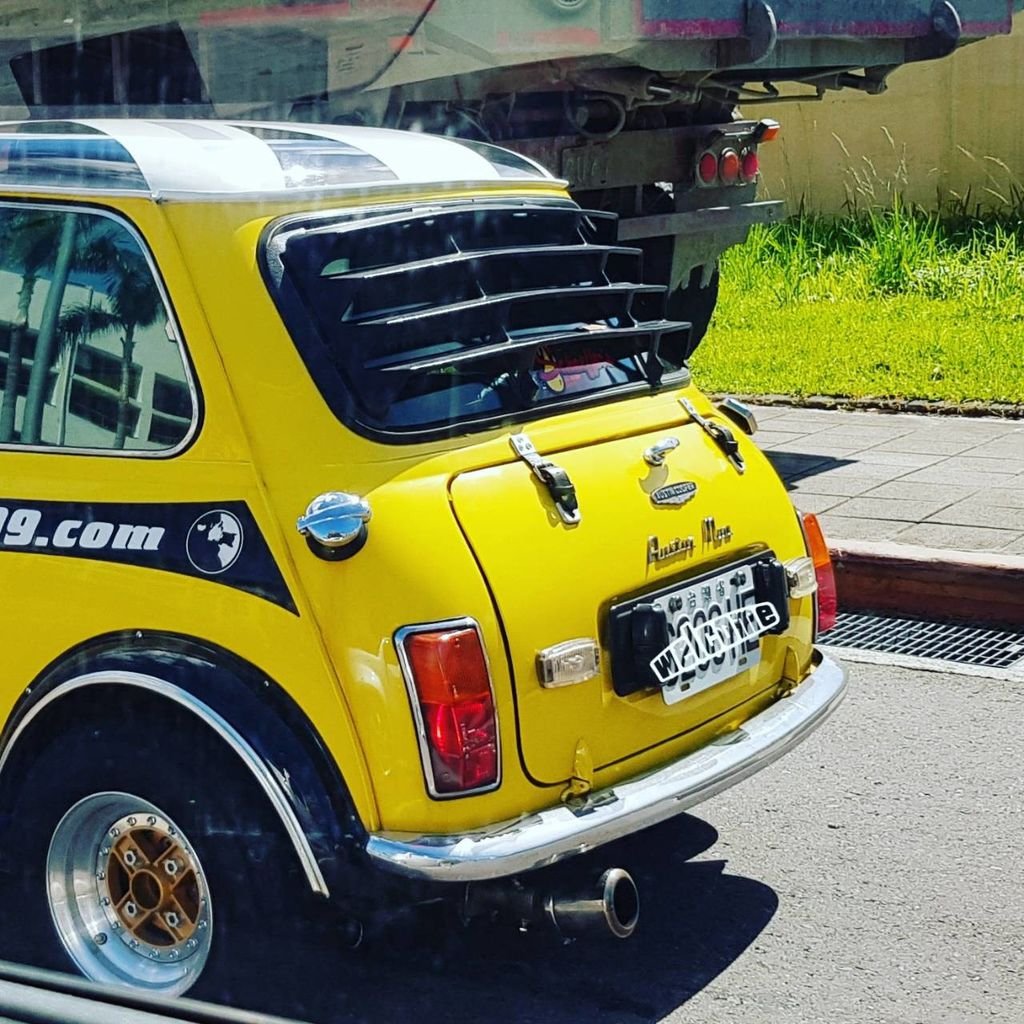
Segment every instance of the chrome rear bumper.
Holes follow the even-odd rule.
[[[791,750],[826,720],[845,696],[846,674],[841,665],[818,652],[814,670],[789,696],[776,702],[736,730],[669,765],[605,791],[596,792],[582,814],[562,805],[470,833],[437,835],[386,832],[370,835],[366,851],[380,867],[409,876],[449,882],[473,881],[523,873],[585,851],[667,819],[747,778]]]

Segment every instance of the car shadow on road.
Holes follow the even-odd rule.
[[[324,976],[302,992],[292,991],[279,1011],[323,1024],[379,1024],[421,1019],[440,1024],[484,1017],[493,1024],[520,1022],[655,1022],[691,998],[738,959],[767,926],[778,906],[777,894],[762,882],[728,873],[726,860],[692,858],[711,849],[719,838],[715,829],[701,819],[685,815],[579,859],[582,877],[596,880],[604,868],[615,863],[632,871],[640,889],[642,909],[640,928],[628,942],[600,936],[567,944],[542,929],[521,934],[516,928],[488,923],[463,930],[438,924],[403,930],[357,958],[342,953],[321,965]]]
[[[783,449],[775,449],[764,452],[789,489],[797,482],[855,463],[856,459],[839,458],[823,454],[812,454],[788,452]]]

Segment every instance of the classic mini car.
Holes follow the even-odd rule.
[[[664,288],[644,283],[639,251],[618,243],[614,216],[580,209],[542,167],[492,146],[382,130],[288,124],[118,120],[0,125],[0,589],[0,713],[0,941],[8,955],[159,993],[212,992],[232,966],[256,973],[259,941],[314,905],[335,908],[353,935],[382,908],[450,899],[462,916],[484,914],[575,933],[595,924],[624,937],[636,927],[640,901],[630,874],[611,863],[584,893],[547,892],[544,868],[670,817],[750,775],[800,742],[839,704],[844,672],[814,648],[815,632],[835,613],[834,577],[816,520],[796,513],[774,471],[747,434],[756,424],[740,403],[710,404],[689,378],[689,325],[664,320]]]

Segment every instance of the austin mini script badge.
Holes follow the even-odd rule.
[[[651,501],[657,506],[681,506],[692,500],[697,491],[697,483],[690,481],[682,481],[658,488],[651,493]]]
[[[650,536],[647,545],[647,563],[652,564],[670,559],[694,554],[696,545],[694,537],[690,536],[685,538],[677,537],[662,545],[657,536]]]

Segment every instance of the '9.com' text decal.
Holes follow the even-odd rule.
[[[84,503],[0,498],[0,559],[5,552],[97,560],[177,573],[243,590],[294,611],[295,606],[284,579],[246,502]]]
[[[78,547],[92,552],[108,548],[118,551],[158,551],[165,532],[163,527],[110,522],[99,520],[87,522],[80,519],[62,519],[55,526],[51,537],[39,531],[44,516],[38,508],[9,508],[0,506],[0,544],[6,547],[25,547],[67,549]]]

